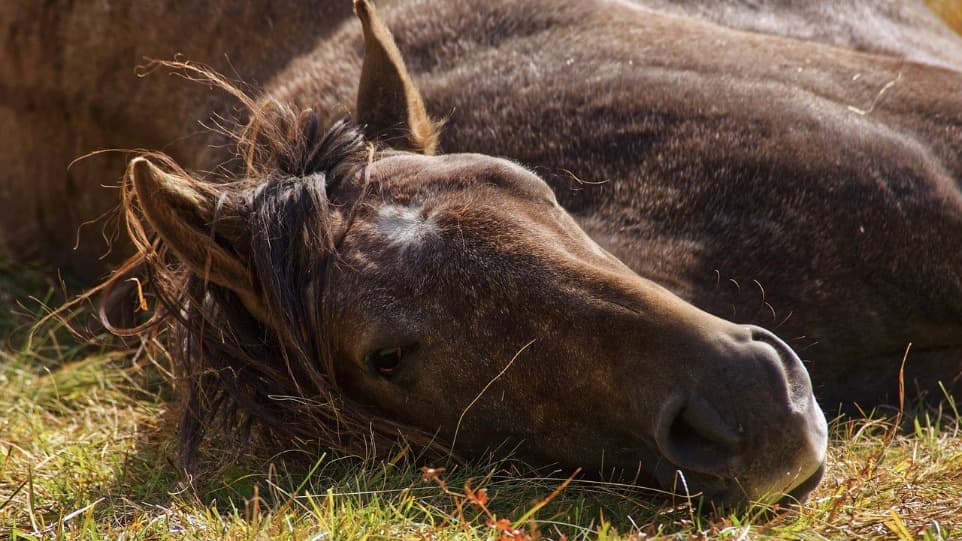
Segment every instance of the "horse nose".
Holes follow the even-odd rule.
[[[655,442],[660,453],[671,464],[660,464],[654,472],[665,488],[678,491],[679,470],[685,479],[685,489],[693,494],[697,491],[716,501],[732,503],[748,500],[776,501],[788,493],[801,500],[817,484],[827,448],[827,432],[825,418],[814,398],[808,374],[795,352],[772,333],[759,327],[747,326],[725,334],[710,348],[712,355],[690,389],[677,392],[663,408],[656,427]]]

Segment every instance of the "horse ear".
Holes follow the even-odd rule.
[[[369,0],[354,0],[355,12],[362,24],[365,48],[357,100],[357,114],[368,138],[387,140],[398,146],[428,154],[433,154],[437,151],[439,124],[431,119],[427,113],[421,96],[406,68],[400,52],[389,29],[379,18]]]
[[[166,171],[145,158],[139,157],[129,162],[128,173],[145,218],[165,243],[192,271],[210,282],[234,291],[252,314],[263,322],[267,322],[264,306],[255,293],[252,275],[248,267],[237,254],[244,252],[241,213],[236,198],[220,196],[183,173]],[[216,218],[217,229],[212,228]]]

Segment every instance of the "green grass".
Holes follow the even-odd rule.
[[[51,299],[51,284],[32,271],[0,265],[0,298],[8,309],[0,315],[0,327],[6,338],[0,354],[0,539],[138,539],[494,539],[514,533],[547,539],[635,539],[668,538],[735,539],[962,539],[962,421],[951,405],[905,417],[896,431],[893,418],[835,422],[827,476],[808,502],[796,510],[751,509],[721,514],[697,513],[688,500],[628,486],[576,478],[551,500],[549,496],[567,481],[559,472],[540,472],[507,460],[455,466],[427,480],[419,467],[401,460],[389,464],[328,455],[240,456],[209,450],[205,477],[188,481],[174,467],[173,399],[163,359],[137,358],[136,352],[119,350],[106,339],[78,346],[57,324],[49,325],[27,346],[25,331],[39,314],[38,304],[25,298]]]

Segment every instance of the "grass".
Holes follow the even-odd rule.
[[[0,327],[7,337],[0,353],[0,538],[23,539],[436,539],[493,540],[501,538],[636,539],[685,538],[710,539],[962,539],[962,419],[950,401],[940,409],[918,410],[915,415],[835,421],[826,480],[799,510],[750,509],[725,513],[698,513],[689,500],[629,486],[575,478],[569,483],[559,472],[536,471],[516,462],[490,460],[428,473],[402,460],[384,464],[337,456],[232,456],[210,449],[209,476],[187,481],[174,467],[174,428],[169,420],[173,402],[162,359],[143,359],[112,346],[76,345],[58,325],[50,325],[27,346],[24,333],[39,315],[26,298],[32,292],[47,300],[55,286],[28,269],[0,265],[0,296],[13,313],[0,314]]]

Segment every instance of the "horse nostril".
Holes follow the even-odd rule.
[[[659,435],[656,439],[662,454],[676,466],[684,470],[719,476],[727,476],[731,467],[729,463],[741,441],[740,430],[727,421],[710,405],[704,400],[698,397],[693,397],[677,406],[672,416],[663,423]]]
[[[802,498],[818,483],[827,443],[825,418],[815,402],[807,372],[798,356],[776,336],[762,328],[748,326],[719,332],[706,350],[705,361],[691,387],[672,396],[660,410],[655,427],[655,441],[658,451],[664,459],[654,467],[655,476],[665,489],[676,490],[675,475],[678,470],[688,479],[685,489],[705,494],[713,501],[733,502],[748,500],[773,501],[789,491],[791,496]]]
[[[798,369],[805,370],[801,366],[801,362],[798,356],[791,347],[773,333],[764,328],[752,325],[747,325],[751,341],[765,344],[773,348],[783,367],[786,371],[788,376],[792,376]]]
[[[783,380],[787,386],[788,398],[788,405],[796,411],[805,411],[811,408],[812,395],[809,375],[798,355],[783,341],[770,331],[760,327],[749,325],[748,327],[752,341],[764,347],[772,349],[767,355],[782,372],[778,379]]]

